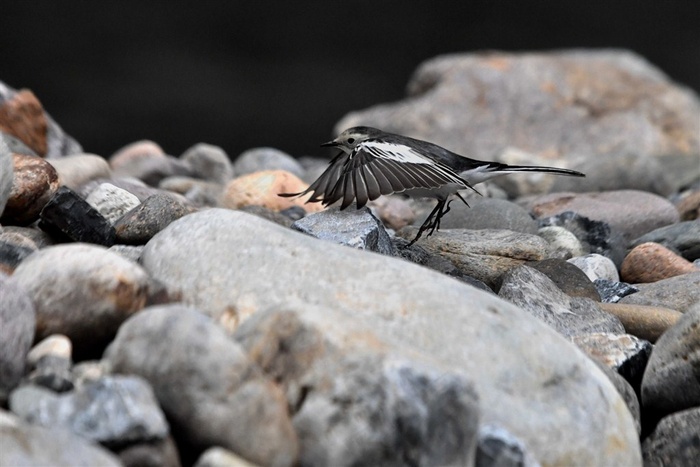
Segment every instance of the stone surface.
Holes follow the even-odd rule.
[[[125,244],[134,244],[139,245],[144,244],[160,231],[172,222],[194,211],[192,207],[187,205],[172,197],[164,194],[157,194],[150,197],[119,218],[114,225],[117,242]]]
[[[568,211],[572,211],[590,219],[606,222],[615,230],[621,233],[628,241],[661,227],[676,223],[680,220],[678,212],[673,204],[664,198],[654,194],[635,190],[619,190],[604,192],[582,193],[553,193],[539,196],[527,202],[526,207],[538,218],[554,216]]]
[[[134,177],[151,186],[157,186],[162,179],[176,175],[191,175],[191,171],[187,163],[179,159],[165,154],[160,146],[151,141],[141,140],[130,144],[114,153],[109,159],[109,163],[115,177]]]
[[[522,310],[542,321],[563,335],[568,337],[595,332],[601,332],[624,333],[624,328],[617,318],[601,310],[592,300],[585,298],[572,298],[565,294],[544,274],[528,266],[520,266],[505,274],[498,295],[517,306]]]
[[[488,425],[482,425],[479,429],[479,436],[477,452],[475,460],[475,466],[480,467],[533,467],[539,464],[532,458],[532,454],[528,452],[526,447],[523,442],[512,434],[500,427]]]
[[[653,343],[665,332],[674,325],[681,318],[682,314],[678,311],[666,308],[653,306],[633,305],[618,303],[602,303],[598,306],[605,311],[618,317],[628,333]]]
[[[644,243],[651,242],[657,243],[679,254],[688,261],[693,261],[700,258],[700,220],[681,222],[657,229],[638,238],[631,243],[629,247],[635,247]]]
[[[464,228],[473,230],[488,229],[500,229],[532,234],[537,234],[537,223],[526,210],[514,203],[506,200],[491,198],[476,198],[468,200],[469,206],[465,205],[458,199],[451,203],[449,213],[442,219],[440,227],[444,229]],[[422,224],[425,218],[417,220],[418,225]]]
[[[642,450],[645,466],[653,467],[670,466],[688,466],[695,465],[700,457],[700,417],[700,407],[674,413],[663,418],[649,437],[645,439],[642,445]]]
[[[112,246],[107,250],[114,252],[127,259],[137,263],[143,250],[143,245],[125,245],[117,244]]]
[[[628,295],[638,292],[638,288],[627,283],[605,279],[595,279],[594,284],[601,298],[601,302],[606,303],[617,303],[622,298]]]
[[[41,211],[40,228],[59,240],[89,243],[110,246],[115,243],[116,235],[113,226],[95,209],[73,191],[66,187],[60,187]]]
[[[33,366],[31,371],[24,377],[24,383],[38,386],[49,389],[54,392],[58,393],[68,391],[74,388],[73,377],[71,370],[72,363],[70,359],[59,356],[47,355],[42,358]]]
[[[127,212],[139,205],[140,201],[136,196],[125,190],[108,183],[102,183],[87,196],[86,201],[113,225],[120,218]]]
[[[641,391],[642,397],[642,403],[645,409],[657,415],[663,416],[677,411],[700,406],[700,387],[697,383],[700,379],[700,302],[683,315],[679,321],[659,338],[652,353],[643,378]]]
[[[24,386],[13,392],[10,398],[10,409],[29,423],[46,427],[59,427],[67,429],[84,438],[108,446],[122,446],[138,442],[165,438],[169,432],[168,424],[149,384],[138,376],[107,376],[95,382],[88,383],[72,391],[58,395],[32,386]]]
[[[585,254],[583,246],[577,237],[571,232],[563,227],[555,226],[541,227],[537,230],[537,234],[548,242],[549,246],[549,256],[554,258],[567,259],[574,257],[581,256]]]
[[[98,246],[81,244],[70,244],[48,247],[37,252],[20,264],[12,277],[32,298],[37,314],[37,338],[41,339],[52,334],[59,333],[68,336],[73,343],[76,353],[99,349],[112,339],[121,322],[144,306],[148,291],[148,276],[140,266]]]
[[[624,304],[649,305],[669,308],[684,313],[687,309],[700,300],[700,272],[694,272],[647,284],[638,284],[639,292],[627,296],[621,299],[619,303]]]
[[[664,74],[636,54],[619,50],[562,50],[564,51],[514,54],[500,52],[445,55],[423,62],[408,83],[408,99],[397,103],[379,105],[367,110],[348,114],[336,126],[336,132],[357,125],[367,125],[433,142],[471,158],[489,160],[508,146],[551,158],[581,153],[599,159],[612,154],[663,155],[673,153],[696,155],[700,152],[700,101],[691,90],[674,85]]]
[[[197,206],[204,206],[213,207],[217,206],[223,192],[224,186],[221,184],[202,180],[191,177],[179,176],[172,176],[161,180],[158,186],[160,190],[166,190],[183,195],[186,200]]]
[[[302,214],[299,218],[294,220],[290,217],[285,215],[281,212],[273,211],[262,206],[252,205],[250,206],[246,206],[239,209],[240,211],[254,215],[286,227],[291,227],[294,222],[304,217],[306,213],[302,208],[297,208],[302,210]]]
[[[394,255],[395,251],[394,246],[384,227],[378,219],[372,215],[371,211],[366,207],[360,210],[350,210],[340,211],[336,208],[328,209],[305,217],[293,223],[291,227],[310,236],[359,249],[372,251],[387,255]]]
[[[14,171],[12,187],[0,221],[11,224],[24,225],[30,224],[38,218],[41,210],[49,201],[59,187],[57,172],[49,163],[40,157],[24,155],[13,154],[13,165]]]
[[[421,238],[417,244],[429,252],[444,257],[454,264],[461,273],[480,280],[493,289],[500,281],[500,277],[508,271],[528,261],[545,260],[548,246],[543,238],[533,235],[514,232],[506,230],[474,230],[452,229],[453,230],[438,231],[430,237]],[[403,238],[413,240],[418,230],[413,227],[406,227],[397,233]]]
[[[141,140],[129,144],[121,148],[109,157],[109,161],[110,167],[114,170],[122,170],[131,165],[137,164],[140,160],[147,159],[165,158],[165,153],[161,147],[155,142],[147,140]]]
[[[387,227],[397,231],[404,227],[413,223],[416,218],[416,213],[411,207],[411,202],[399,196],[380,196],[377,200],[367,203],[374,215],[380,219]]]
[[[194,467],[256,467],[255,465],[249,462],[230,451],[219,447],[212,447],[203,452],[194,465]]]
[[[275,148],[265,147],[248,149],[240,154],[235,160],[233,164],[234,173],[238,176],[246,175],[262,171],[285,171],[301,178],[305,171],[298,161],[288,154]]]
[[[0,272],[0,405],[5,401],[10,391],[17,385],[24,374],[27,355],[33,342],[36,322],[34,306],[30,296],[16,280]]]
[[[30,239],[18,233],[12,232],[3,232],[0,233],[0,272],[4,272],[7,274],[11,274],[19,263],[32,253],[38,249],[36,244]]]
[[[47,233],[35,226],[31,227],[13,226],[2,226],[3,233],[6,234],[12,235],[13,239],[18,239],[17,235],[29,240],[27,244],[24,240],[20,240],[18,243],[29,248],[33,248],[35,247],[39,249],[52,245],[55,243]]]
[[[584,272],[591,282],[601,279],[614,282],[619,282],[620,279],[618,271],[612,260],[599,254],[593,253],[584,256],[580,256],[568,259],[568,262],[572,264]]]
[[[637,394],[639,387],[637,386],[636,391],[632,386],[624,377],[606,365],[593,358],[592,360],[604,373],[615,387],[618,392],[624,400],[630,413],[634,420],[638,435],[642,434],[641,411],[640,404]]]
[[[626,257],[622,264],[620,272],[622,279],[627,282],[634,283],[645,283],[654,282],[673,277],[694,272],[700,272],[700,268],[696,267],[692,263],[663,246],[657,243],[647,242],[634,247]]]
[[[524,442],[537,461],[546,464],[641,464],[636,428],[624,401],[596,365],[555,332],[512,305],[451,278],[404,261],[327,243],[321,249],[317,240],[244,213],[228,210],[212,209],[181,218],[156,235],[145,247],[142,262],[151,275],[172,291],[180,291],[184,303],[191,303],[232,330],[238,322],[263,310],[293,310],[325,321],[327,329],[340,331],[362,324],[393,345],[404,346],[410,342],[411,352],[419,352],[473,378],[479,398],[484,423],[502,426]],[[211,277],[221,278],[216,288],[211,287]],[[247,264],[246,268],[231,268],[230,264]],[[380,345],[371,339],[365,346]],[[156,342],[171,341],[160,336]],[[148,352],[140,351],[139,360]],[[348,318],[339,321],[339,313]]]
[[[181,467],[181,464],[177,447],[172,437],[161,440],[155,440],[133,444],[126,447],[118,451],[119,458],[125,467]]]
[[[226,185],[221,201],[221,206],[231,209],[236,209],[251,205],[259,205],[275,211],[280,211],[298,205],[308,212],[317,212],[323,209],[322,203],[305,203],[310,195],[299,198],[294,197],[290,198],[280,197],[279,193],[297,193],[306,189],[307,185],[290,172],[276,170],[272,171],[263,171],[237,177]]]
[[[195,177],[220,184],[224,184],[233,178],[234,173],[230,159],[224,150],[220,147],[204,143],[199,143],[187,149],[180,157],[183,161],[187,163]]]
[[[288,415],[285,398],[275,384],[267,380],[238,344],[210,319],[193,309],[180,305],[148,308],[122,325],[116,338],[106,351],[105,358],[116,372],[134,373],[148,380],[152,386],[160,404],[174,426],[196,450],[218,445],[229,449],[254,462],[264,465],[292,465],[298,457],[297,438]]]
[[[687,221],[700,219],[700,189],[697,189],[690,193],[677,202],[676,207],[679,212],[680,217],[682,221]]]
[[[131,177],[117,177],[109,179],[99,179],[88,182],[85,184],[77,191],[81,197],[86,198],[96,188],[103,183],[108,183],[125,190],[133,194],[142,202],[150,196],[159,193],[163,193],[163,191],[149,186],[137,178]],[[174,196],[177,196],[173,193],[170,193]]]
[[[81,186],[90,181],[98,179],[111,177],[111,171],[108,162],[103,158],[94,154],[75,154],[58,159],[53,159],[48,161],[55,169],[58,175],[60,185],[65,186],[73,190],[78,190]]]
[[[4,210],[12,189],[14,172],[13,155],[1,136],[0,139],[0,217]]]
[[[72,466],[76,465],[110,467],[118,467],[122,466],[117,457],[105,449],[91,443],[79,436],[75,435],[64,429],[56,428],[48,429],[21,421],[7,412],[0,410],[0,444],[2,448],[2,464],[9,466],[25,466],[40,467],[52,465],[59,465]]]
[[[528,262],[527,266],[537,270],[544,274],[562,291],[571,297],[577,297],[588,298],[597,302],[602,301],[594,285],[583,272],[573,265],[561,259],[552,258],[539,261]]]

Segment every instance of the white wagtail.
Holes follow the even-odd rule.
[[[329,167],[304,191],[297,193],[283,193],[279,196],[290,197],[312,194],[307,202],[321,202],[325,207],[342,200],[341,211],[355,202],[358,209],[381,195],[400,193],[413,197],[433,197],[439,202],[421,226],[416,236],[409,245],[415,243],[426,229],[430,229],[428,237],[439,227],[441,218],[449,211],[448,197],[454,193],[466,204],[465,200],[459,195],[458,190],[469,189],[476,191],[472,186],[495,177],[516,172],[537,172],[582,177],[586,175],[573,170],[552,167],[507,165],[502,163],[475,160],[457,154],[432,143],[382,131],[371,127],[359,126],[345,130],[335,139],[320,146],[338,147],[342,151],[330,163]]]

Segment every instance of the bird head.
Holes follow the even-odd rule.
[[[347,129],[341,133],[338,137],[331,141],[325,143],[320,146],[325,147],[336,147],[347,153],[351,153],[358,144],[382,133],[381,131],[370,127],[359,126]]]

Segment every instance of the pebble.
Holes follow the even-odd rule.
[[[165,154],[160,146],[153,142],[145,140],[133,143],[119,150],[109,158],[109,163],[115,177],[135,177],[150,186],[157,186],[162,179],[176,175],[192,175],[188,164],[182,160]]]
[[[619,303],[624,304],[649,305],[669,308],[684,313],[694,304],[700,301],[700,272],[694,272],[647,284],[638,284],[639,292],[627,296],[622,298]]]
[[[14,169],[13,166],[13,156],[5,142],[1,132],[0,134],[0,215],[1,217],[4,210],[12,189]]]
[[[668,415],[661,420],[650,435],[642,442],[642,452],[644,460],[644,465],[653,466],[690,466],[695,465],[700,457],[700,442],[698,432],[700,425],[700,406]]]
[[[37,97],[29,90],[13,91],[7,94],[3,91],[8,89],[4,83],[0,83],[0,88],[3,92],[0,98],[0,131],[11,135],[23,142],[37,154],[42,157],[46,156],[48,151],[47,135],[48,131],[48,122],[43,108]]]
[[[58,240],[64,240],[110,246],[115,243],[116,235],[114,228],[106,218],[75,192],[66,187],[60,187],[41,211],[41,220],[38,224],[40,228]]]
[[[116,236],[116,242],[132,245],[140,245],[144,244],[173,221],[193,212],[195,209],[166,194],[155,194],[147,199],[119,218],[114,225]]]
[[[475,230],[486,229],[500,229],[532,234],[537,234],[537,223],[525,209],[510,201],[492,198],[475,198],[468,201],[470,206],[467,206],[458,199],[450,204],[450,210],[441,222],[441,228],[446,229],[462,228]],[[424,221],[423,217],[416,222],[420,225]]]
[[[66,359],[67,360],[71,360],[72,356],[72,344],[69,338],[64,335],[58,334],[54,334],[48,336],[33,346],[27,356],[27,363],[31,366],[35,366],[43,358],[47,356],[54,356]]]
[[[72,365],[72,361],[68,358],[63,357],[59,355],[46,355],[40,358],[25,377],[23,383],[45,388],[57,393],[68,391],[74,388],[73,377],[71,370]]]
[[[13,154],[13,163],[14,173],[12,187],[0,221],[4,224],[27,225],[37,220],[41,211],[59,187],[58,176],[54,168],[45,160],[39,157],[33,156]]]
[[[700,269],[693,265],[692,263],[663,246],[657,243],[647,242],[634,247],[626,257],[622,264],[620,273],[623,280],[632,283],[646,283],[655,282],[677,276],[694,272],[700,272]]]
[[[577,237],[571,232],[563,227],[555,226],[538,228],[537,234],[548,242],[550,249],[549,256],[554,258],[567,259],[584,255],[585,251],[583,246]]]
[[[86,201],[113,225],[127,212],[139,205],[140,201],[137,197],[126,190],[117,187],[109,183],[102,183],[87,196]]]
[[[75,154],[57,159],[47,160],[57,172],[60,185],[65,186],[75,191],[79,190],[81,186],[93,180],[111,178],[112,173],[108,163],[105,159],[97,155],[91,154]]]
[[[193,176],[203,180],[220,184],[225,184],[233,178],[234,174],[232,163],[224,150],[220,147],[204,143],[198,143],[185,151],[180,157],[188,165],[192,172]]]
[[[657,229],[642,236],[633,241],[629,246],[632,248],[647,242],[653,242],[661,245],[678,254],[690,262],[700,258],[700,220],[681,222]]]
[[[308,212],[318,212],[325,208],[319,203],[305,203],[309,195],[302,198],[290,198],[280,197],[279,193],[296,193],[306,189],[307,185],[296,176],[289,172],[278,170],[266,170],[237,177],[226,185],[221,201],[221,206],[231,209],[238,209],[245,206],[259,205],[275,211],[280,211],[298,205]]]
[[[577,297],[588,298],[597,302],[601,301],[600,296],[591,280],[577,267],[564,260],[555,258],[550,258],[540,261],[528,262],[527,266],[537,270],[544,274],[552,280],[560,290],[571,297]]]
[[[653,343],[665,332],[674,325],[681,317],[682,313],[672,309],[656,306],[635,305],[619,303],[600,303],[600,308],[618,317],[628,333]]]
[[[303,177],[305,170],[298,161],[288,154],[275,148],[264,147],[253,148],[243,152],[236,158],[233,164],[233,170],[236,176],[248,175],[256,172],[267,171],[284,171],[292,174],[299,178]]]
[[[673,204],[660,196],[651,193],[634,190],[617,190],[613,191],[588,193],[553,193],[540,196],[528,202],[526,207],[538,218],[548,217],[563,213],[567,211],[572,211],[590,219],[606,222],[615,230],[619,232],[629,241],[653,230],[667,225],[677,223],[680,219],[678,212]]]
[[[681,220],[688,221],[700,219],[700,189],[696,189],[678,201],[676,207],[679,213]]]
[[[256,467],[256,465],[249,462],[237,455],[233,452],[219,447],[212,447],[203,452],[194,465],[194,467]]]
[[[210,182],[189,177],[178,176],[164,178],[159,184],[158,188],[162,190],[182,194],[184,198],[195,206],[200,207],[213,207],[218,206],[219,201],[223,192],[224,186],[218,183]]]
[[[390,229],[397,231],[404,227],[413,223],[416,219],[416,214],[409,201],[399,196],[381,196],[367,205],[371,208],[373,214],[377,217]]]
[[[0,271],[10,275],[20,262],[38,249],[37,245],[29,238],[15,232],[10,232],[0,231]]]
[[[638,292],[638,288],[627,283],[605,279],[594,279],[594,285],[601,298],[601,302],[606,303],[617,303],[622,298],[628,295]]]
[[[594,253],[583,256],[578,256],[567,260],[567,261],[583,271],[590,280],[594,282],[601,279],[613,282],[619,282],[620,279],[618,271],[613,261],[606,257],[595,253]]]
[[[367,250],[391,256],[395,254],[394,246],[382,223],[366,207],[360,210],[352,210],[340,211],[336,208],[332,208],[309,215],[293,223],[290,228],[319,239],[325,240],[363,250]]]
[[[155,142],[147,140],[141,140],[129,144],[118,150],[109,157],[109,164],[112,169],[116,171],[121,170],[128,170],[129,166],[138,165],[143,160],[165,158],[165,153],[161,147]]]

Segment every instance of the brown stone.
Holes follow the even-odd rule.
[[[127,166],[134,164],[143,159],[160,158],[165,158],[165,154],[162,148],[156,143],[152,141],[145,140],[132,143],[122,148],[113,154],[109,159],[110,166],[113,170],[117,171]]]
[[[622,323],[628,333],[651,342],[655,342],[666,330],[674,325],[683,315],[681,312],[664,307],[614,303],[599,303],[598,306],[603,310],[616,316]]]
[[[681,220],[684,221],[700,219],[700,190],[696,190],[683,198],[676,204],[676,207],[679,212]]]
[[[4,103],[0,106],[0,131],[10,134],[20,140],[39,155],[45,156],[48,148],[47,143],[47,135],[48,123],[42,105],[33,93],[29,90],[21,90],[9,100]]]
[[[282,193],[295,193],[305,190],[308,185],[296,176],[288,172],[279,170],[261,171],[235,178],[227,184],[221,199],[221,206],[231,209],[237,209],[245,206],[256,205],[262,206],[274,211],[281,211],[298,205],[308,212],[317,212],[323,210],[321,203],[304,203],[310,196],[286,198],[278,195]]]
[[[58,175],[55,169],[45,160],[36,156],[13,154],[14,177],[11,192],[1,219],[3,223],[22,225],[27,225],[38,219],[40,211],[59,187]]]
[[[385,225],[397,231],[404,227],[413,223],[416,218],[416,212],[412,208],[410,202],[400,197],[394,196],[383,196],[369,203],[369,205]]]
[[[621,279],[626,282],[633,283],[649,283],[692,272],[700,271],[694,264],[660,244],[652,242],[648,242],[637,246],[631,250],[624,260],[621,266]]]

